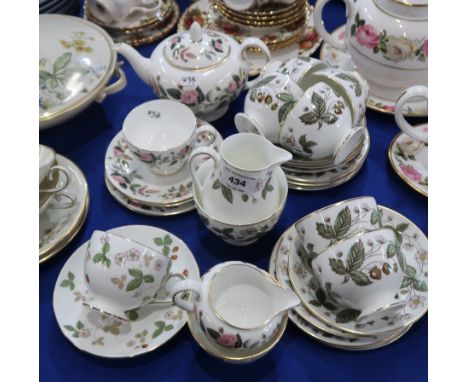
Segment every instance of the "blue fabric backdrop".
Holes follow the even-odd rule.
[[[161,227],[182,238],[194,253],[202,273],[217,263],[230,260],[244,260],[266,269],[274,243],[284,230],[302,216],[323,206],[345,199],[362,195],[373,195],[380,204],[399,211],[417,224],[427,235],[427,199],[410,189],[392,170],[387,158],[387,149],[392,139],[399,131],[392,116],[380,114],[370,110],[366,113],[371,139],[371,147],[367,161],[359,174],[346,184],[330,190],[314,192],[290,191],[285,211],[276,227],[258,242],[246,248],[239,248],[226,244],[207,230],[195,212],[173,217],[146,217],[131,212],[122,207],[110,196],[104,184],[104,155],[109,142],[121,128],[124,118],[133,107],[155,97],[150,88],[143,84],[129,65],[125,63],[124,68],[129,83],[122,92],[110,96],[101,104],[94,104],[73,120],[40,133],[40,143],[53,147],[57,152],[70,158],[83,170],[90,188],[90,208],[88,217],[81,231],[69,246],[55,257],[40,267],[40,376],[43,381],[87,382],[152,380],[165,381],[191,380],[195,381],[255,381],[259,380],[272,381],[418,381],[427,380],[427,314],[402,339],[387,347],[377,350],[362,352],[341,351],[318,343],[290,323],[281,341],[268,355],[256,362],[245,365],[229,365],[207,355],[192,338],[187,327],[162,347],[148,354],[134,359],[108,360],[94,357],[79,351],[62,336],[55,319],[52,306],[52,295],[56,279],[64,263],[77,247],[87,240],[95,229],[105,230],[122,225],[143,224]],[[233,120],[235,113],[242,110],[244,98],[242,93],[223,118],[215,122],[214,126],[226,137],[236,132]],[[326,25],[331,31],[345,22],[343,3],[336,1],[325,9]],[[142,54],[149,56],[156,45],[152,44],[139,49]],[[177,0],[183,10],[189,3],[185,0]]]

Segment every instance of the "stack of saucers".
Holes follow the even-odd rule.
[[[65,14],[74,15],[78,13],[79,7],[79,0],[39,0],[39,14]]]
[[[414,223],[397,212],[378,205],[372,197],[360,197],[331,205],[307,215],[285,231],[273,250],[269,270],[284,287],[293,289],[301,300],[302,304],[289,313],[289,317],[300,329],[317,340],[331,346],[349,350],[366,350],[378,348],[389,344],[403,336],[427,311],[428,247],[427,237]]]
[[[84,4],[84,14],[87,19],[100,26],[108,32],[115,42],[124,42],[134,46],[138,46],[150,43],[160,39],[168,34],[175,27],[181,11],[175,0],[158,0],[143,2],[135,0],[124,2],[112,1],[104,3],[98,0],[86,0]],[[106,7],[108,4],[113,6]]]
[[[105,158],[105,183],[110,193],[120,204],[137,213],[155,216],[166,216],[184,213],[195,209],[192,188],[193,184],[188,165],[189,154],[194,147],[209,145],[217,151],[223,140],[218,131],[208,123],[196,118],[191,110],[181,103],[168,100],[158,100],[144,103],[133,109],[125,119],[123,129],[110,142]],[[196,167],[202,164],[207,158],[199,157],[194,160]]]

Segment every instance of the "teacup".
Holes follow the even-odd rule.
[[[274,143],[278,143],[281,126],[285,119],[288,113],[303,93],[299,86],[287,74],[277,73],[272,73],[260,78],[250,90],[245,98],[244,105],[244,113],[238,113],[235,117],[235,123],[238,131],[242,133],[254,133],[265,136],[269,140]]]
[[[370,319],[375,320],[385,317],[395,317],[406,304],[406,300],[399,298],[398,293],[404,277],[405,269],[404,257],[399,244],[392,229],[382,228],[357,235],[333,245],[318,256],[312,263],[313,270],[325,290],[328,290],[341,305],[359,311],[358,322]]]
[[[373,197],[359,197],[346,200],[323,208],[313,212],[299,220],[295,225],[296,230],[303,246],[312,262],[322,252],[331,246],[341,241],[363,232],[381,227],[380,214],[376,201]]]
[[[317,160],[332,157],[335,164],[341,164],[357,146],[364,132],[364,127],[360,125],[354,125],[354,112],[352,103],[345,90],[340,84],[322,75],[314,75],[314,82],[289,112],[281,129],[279,141],[281,145],[296,155],[312,160]]]
[[[154,249],[118,235],[100,231],[94,231],[89,242],[84,267],[86,286],[92,300],[83,303],[88,307],[116,317],[125,320],[125,312],[150,303],[171,303],[172,299],[162,299],[156,295],[167,285],[169,281],[174,282],[172,278],[183,279],[182,275],[170,273],[171,259]]]
[[[307,90],[307,82],[309,77],[315,72],[330,68],[329,64],[321,60],[306,56],[299,56],[290,58],[283,61],[275,60],[270,61],[265,67],[262,72],[262,76],[277,73],[281,73],[287,75],[295,82],[296,82],[301,89]]]
[[[414,86],[405,90],[398,99],[396,103],[395,110],[395,119],[397,124],[402,131],[414,139],[424,143],[428,143],[428,130],[427,125],[411,126],[406,120],[403,114],[405,105],[411,100],[423,98],[428,99],[428,88],[424,86]]]
[[[208,146],[212,144],[216,138],[216,131],[213,127],[206,125],[197,128],[196,118],[190,108],[179,102],[168,100],[154,100],[142,104],[133,109],[124,120],[123,129],[123,134],[133,154],[153,172],[158,175],[170,175],[181,169],[187,161],[198,137],[206,133],[210,136],[209,140],[202,141],[201,145]]]

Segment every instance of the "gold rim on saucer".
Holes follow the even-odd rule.
[[[418,192],[420,194],[426,197],[428,197],[428,193],[418,188],[413,184],[406,179],[401,173],[394,162],[392,156],[392,149],[394,145],[400,136],[404,134],[403,132],[399,132],[393,139],[390,144],[387,152],[388,158],[392,168],[397,175],[401,179],[414,190]],[[417,124],[415,127],[418,126]]]
[[[272,10],[271,5],[265,5],[260,8],[256,8],[252,10],[241,11],[237,11],[233,10],[231,11],[239,13],[243,15],[255,17],[271,17],[285,13],[290,11],[296,7],[302,0],[297,0],[289,5],[277,7],[279,6],[276,3]]]
[[[305,0],[299,0],[289,6],[277,10],[277,13],[273,14],[268,14],[267,11],[261,11],[257,14],[253,15],[248,13],[248,11],[237,11],[228,7],[222,0],[213,0],[213,4],[221,8],[226,12],[238,18],[245,20],[263,21],[267,21],[280,20],[288,17],[302,10],[309,3]]]

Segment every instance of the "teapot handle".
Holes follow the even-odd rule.
[[[185,311],[192,312],[194,311],[195,303],[183,300],[180,294],[184,292],[190,291],[195,293],[195,298],[198,299],[201,293],[201,285],[199,281],[193,280],[184,280],[178,282],[170,287],[168,289],[174,303]]]
[[[239,59],[247,61],[246,50],[249,48],[255,47],[261,50],[264,55],[266,59],[266,65],[271,59],[271,55],[270,51],[268,47],[264,42],[257,38],[253,37],[250,37],[245,39],[242,43],[240,47]],[[250,89],[254,84],[258,78],[246,81],[245,88]]]
[[[189,161],[189,167],[190,171],[195,187],[195,192],[202,194],[202,186],[198,177],[193,159],[197,156],[202,155],[207,155],[214,160],[214,169],[218,166],[220,160],[220,156],[216,150],[210,147],[198,147],[193,150],[190,156]]]
[[[124,88],[125,88],[126,84],[127,84],[126,77],[124,72],[121,68],[122,62],[119,62],[116,66],[115,71],[114,73],[117,78],[117,80],[113,83],[104,87],[104,89],[100,92],[96,98],[96,102],[101,103],[105,98],[108,94],[112,94],[118,92]]]
[[[318,33],[324,40],[328,44],[337,49],[346,50],[345,42],[338,40],[331,36],[329,32],[325,28],[323,21],[322,13],[324,6],[331,0],[317,0],[315,6],[313,14],[314,21],[314,25]],[[346,17],[349,18],[354,12],[354,4],[352,0],[343,0],[346,5]]]
[[[428,91],[427,87],[423,86],[412,86],[404,91],[398,99],[396,103],[395,112],[395,120],[400,129],[405,133],[411,137],[422,142],[427,143],[428,141],[428,133],[414,128],[412,125],[407,122],[404,116],[404,107],[408,101],[414,98],[421,97],[428,98]]]

